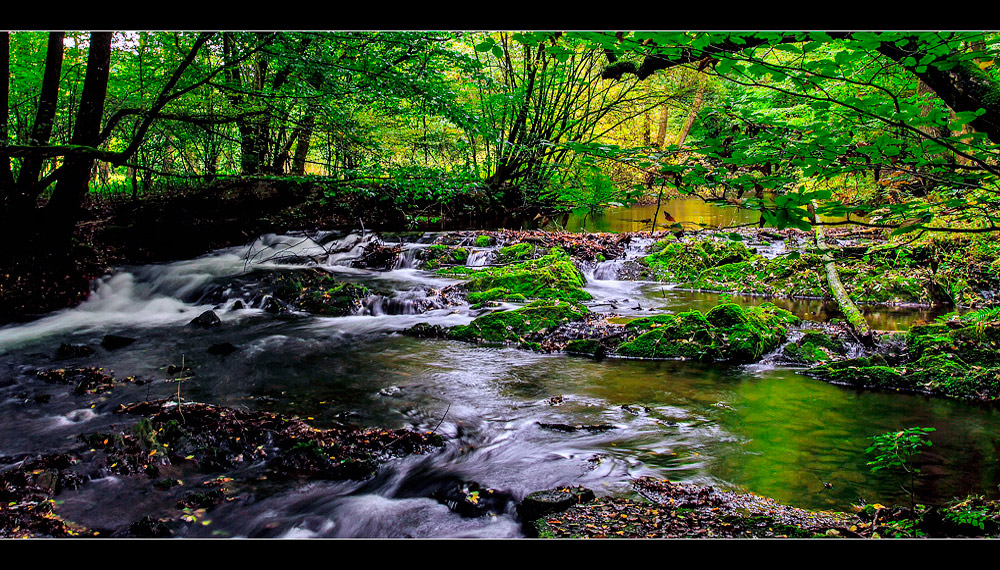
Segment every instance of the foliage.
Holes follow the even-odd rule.
[[[912,464],[912,459],[923,451],[923,447],[929,447],[933,444],[926,436],[936,428],[911,427],[878,435],[872,437],[873,444],[866,449],[866,453],[875,453],[875,460],[868,462],[872,472],[876,472],[883,469],[901,470],[910,476],[910,486],[908,490],[910,497],[911,509],[914,508],[916,490],[915,485],[915,476],[922,471]]]
[[[766,221],[774,226],[807,229],[812,224],[810,203],[816,201],[818,214],[867,216],[869,223],[904,233],[927,229],[942,231],[995,231],[997,169],[993,166],[1000,137],[991,123],[998,99],[997,74],[993,64],[998,45],[995,35],[972,32],[765,33],[759,32],[647,32],[615,33],[570,33],[570,39],[607,50],[610,61],[603,78],[650,77],[657,71],[690,66],[726,86],[724,104],[705,112],[688,148],[669,147],[656,154],[616,152],[616,159],[637,164],[654,163],[667,182],[684,192],[761,211]],[[871,202],[860,195],[843,196],[844,181],[860,181]],[[777,193],[773,205],[762,199],[767,192]],[[595,149],[592,153],[609,159],[607,152]]]
[[[934,432],[936,428],[926,428],[914,427],[872,436],[873,444],[866,449],[866,453],[876,453],[875,460],[868,462],[873,473],[882,469],[900,469],[908,473],[919,473],[920,469],[912,466],[911,459],[916,455],[922,452],[922,448],[931,446],[932,442],[926,439],[928,433]]]

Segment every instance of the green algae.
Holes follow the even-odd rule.
[[[536,247],[529,243],[520,243],[501,248],[497,253],[500,264],[507,264],[519,261],[530,259],[534,257],[536,252]]]
[[[599,341],[592,339],[579,339],[568,342],[565,348],[565,352],[575,354],[581,354],[594,356],[599,352],[602,346]]]
[[[565,302],[549,300],[539,300],[519,309],[491,313],[478,317],[468,325],[454,327],[448,333],[449,338],[457,340],[494,343],[517,343],[528,349],[540,350],[539,339],[562,324],[583,319],[590,313],[586,307]]]

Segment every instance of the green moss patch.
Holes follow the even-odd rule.
[[[813,373],[827,380],[866,387],[913,390],[940,396],[989,401],[1000,399],[1000,320],[978,320],[974,312],[961,319],[912,327],[906,335],[906,347],[902,354],[891,364],[880,355],[825,364],[812,369]]]
[[[470,293],[470,301],[477,303],[490,300],[552,299],[575,302],[592,299],[591,295],[583,290],[585,279],[566,253],[558,249],[554,249],[550,254],[510,265],[463,272],[443,272],[439,274],[467,278],[464,288]]]
[[[771,304],[747,308],[731,303],[715,306],[704,315],[699,310],[671,315],[661,315],[633,320],[626,325],[626,329],[637,335],[618,346],[617,353],[626,356],[649,358],[683,358],[709,361],[714,360],[738,363],[754,362],[767,353],[776,349],[785,338],[789,326],[799,323],[799,319],[790,313]]]
[[[684,283],[696,280],[702,271],[712,267],[746,261],[753,257],[753,252],[740,242],[715,240],[710,238],[689,242],[658,242],[651,249],[655,252],[641,259],[642,263],[650,268],[650,273],[659,280],[680,283]]]
[[[537,350],[541,348],[538,341],[559,326],[569,322],[582,320],[589,314],[589,310],[582,306],[558,301],[540,300],[520,309],[490,313],[477,318],[468,325],[455,327],[449,331],[448,337],[457,340],[494,343],[518,343],[529,349]]]
[[[445,245],[433,245],[421,251],[419,257],[422,262],[422,268],[428,270],[434,270],[446,265],[464,265],[468,258],[469,254],[468,250],[462,247],[452,247]]]
[[[784,347],[783,354],[786,360],[797,363],[812,364],[827,361],[846,355],[846,346],[842,340],[822,331],[806,331],[799,340]]]

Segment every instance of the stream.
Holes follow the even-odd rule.
[[[872,435],[909,426],[934,427],[933,445],[919,457],[918,501],[934,502],[974,493],[996,496],[1000,477],[1000,414],[992,407],[915,395],[855,390],[809,378],[799,369],[764,363],[742,366],[615,358],[603,360],[400,335],[399,331],[420,323],[450,326],[468,324],[479,313],[468,306],[435,306],[430,292],[457,282],[412,267],[415,253],[437,237],[430,233],[406,244],[394,270],[378,272],[350,267],[372,235],[320,233],[264,236],[249,246],[225,249],[189,261],[123,268],[99,281],[87,302],[33,322],[0,327],[0,457],[74,449],[77,436],[132,424],[137,419],[112,413],[120,403],[165,397],[294,415],[321,429],[339,425],[434,430],[446,438],[444,448],[387,462],[370,480],[267,483],[255,495],[214,507],[207,516],[211,523],[188,526],[185,537],[520,537],[523,532],[512,505],[501,515],[466,519],[428,495],[441,481],[472,481],[520,499],[532,492],[564,485],[585,485],[601,495],[629,492],[629,479],[646,475],[755,493],[798,507],[847,511],[861,502],[909,503],[899,480],[884,472],[870,473],[865,452]],[[269,313],[254,292],[254,271],[280,271],[307,265],[318,265],[338,277],[393,294],[369,297],[359,314],[343,317]],[[149,514],[175,513],[173,503],[138,479],[109,476],[60,493],[57,514],[87,527],[118,528]],[[614,260],[584,268],[592,310],[625,316],[707,308],[719,303],[720,295],[677,290],[661,283],[619,281]],[[65,386],[45,384],[34,377],[37,369],[102,366],[120,377],[135,376],[154,382],[123,386],[96,396],[75,395]],[[869,308],[874,328],[903,331],[915,321],[934,317],[930,310]],[[805,319],[824,320],[836,312],[835,306],[819,301],[773,301]],[[616,429],[600,432],[546,430],[538,424],[612,424]],[[86,344],[97,351],[89,356],[56,360],[61,343]],[[223,323],[214,329],[192,328],[187,323],[209,308],[216,311]],[[108,333],[139,339],[127,347],[107,351],[99,345]],[[168,364],[192,367],[189,380],[164,382]],[[493,248],[472,248],[467,264],[485,264]],[[209,345],[230,342],[238,349],[229,355],[209,354]],[[758,304],[765,299],[736,296],[735,303]],[[641,254],[642,240],[634,240],[628,256]],[[236,309],[237,298],[249,307]]]

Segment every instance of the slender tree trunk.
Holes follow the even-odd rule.
[[[6,146],[10,143],[9,138],[8,113],[9,105],[9,48],[10,36],[9,32],[3,32],[0,36],[0,77],[2,77],[2,90],[0,90],[0,106],[2,106],[2,116],[0,116],[0,148],[5,149],[0,156],[1,163],[0,168],[0,204],[4,204],[9,193],[13,191],[14,181],[9,156],[6,152]]]
[[[36,201],[43,189],[38,182],[44,159],[30,155],[22,159],[16,181],[10,168],[10,163],[5,155],[4,189],[0,203],[0,238],[7,244],[13,239],[24,239],[27,233],[37,231],[39,223]],[[53,32],[49,34],[41,92],[35,118],[27,144],[42,146],[48,143],[55,119],[63,57],[63,32]],[[9,76],[9,42],[3,60],[8,69],[4,76],[4,98],[8,100]],[[8,105],[4,104],[4,142],[8,143],[6,129]],[[10,250],[9,255],[18,255]]]
[[[290,171],[292,175],[301,176],[305,174],[305,166],[314,129],[316,112],[311,104],[307,109],[305,117],[300,128],[296,149],[293,157]]]
[[[662,149],[665,142],[666,134],[669,118],[669,108],[667,104],[663,104],[661,110],[659,124],[655,144],[655,149]],[[651,188],[655,179],[656,173],[651,169],[646,172],[644,183],[647,189]],[[662,195],[662,185],[659,193]],[[655,219],[654,224],[655,229]]]
[[[71,141],[72,145],[97,146],[99,139],[110,70],[111,40],[112,34],[108,32],[91,33],[86,74],[74,132]],[[46,209],[51,227],[48,235],[56,251],[68,249],[75,225],[79,218],[81,206],[86,196],[94,162],[93,158],[68,155],[62,167],[62,171]]]
[[[49,34],[46,59],[41,93],[35,119],[30,136],[29,144],[41,146],[48,143],[54,123],[63,58],[63,48],[64,32],[53,32]],[[29,156],[22,163],[18,177],[18,185],[23,193],[31,193],[28,189],[36,183],[42,167],[43,159]]]
[[[687,137],[696,119],[702,105],[707,82],[702,81],[684,126],[677,139],[677,148],[683,147]],[[665,137],[667,113],[667,108],[665,104],[661,121],[660,130],[658,134],[658,147],[662,147]],[[663,184],[661,183],[660,190],[657,200],[657,207],[652,222],[651,231],[650,236],[654,232],[659,214],[663,192]]]
[[[869,347],[874,344],[873,333],[863,315],[846,291],[841,281],[836,265],[825,244],[825,238],[822,226],[815,225],[815,243],[821,252],[821,256],[826,272],[828,284],[840,310],[844,315],[854,334],[862,343]],[[809,210],[818,225],[819,219],[815,212],[815,203],[809,205]]]

